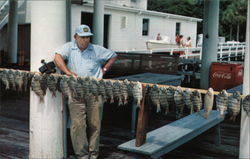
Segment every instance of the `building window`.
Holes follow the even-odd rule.
[[[175,35],[177,35],[177,34],[180,35],[181,23],[177,22],[176,25],[176,34]]]
[[[136,2],[136,0],[131,0],[131,2]]]
[[[121,29],[122,29],[126,28],[127,24],[127,17],[126,16],[122,16],[121,19]]]
[[[142,33],[143,36],[147,36],[149,31],[149,19],[143,19]]]

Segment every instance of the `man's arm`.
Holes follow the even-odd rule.
[[[104,65],[102,69],[103,73],[103,75],[109,70],[112,64],[116,61],[117,57],[118,56],[114,57],[108,60],[108,62]]]
[[[71,72],[65,63],[63,58],[62,55],[56,53],[55,56],[54,61],[57,67],[67,75],[70,76],[77,76],[77,74],[73,72]]]

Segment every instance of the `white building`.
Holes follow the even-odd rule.
[[[146,49],[146,40],[155,39],[159,32],[163,36],[168,36],[171,42],[175,44],[175,34],[178,33],[183,35],[185,41],[188,36],[190,36],[194,44],[196,43],[197,29],[197,22],[201,22],[201,19],[190,17],[151,11],[147,10],[147,0],[105,0],[104,33],[104,46],[113,50],[131,50]],[[25,58],[29,58],[30,50],[30,1],[24,0],[19,0],[18,19],[18,52],[22,51],[25,52]],[[92,29],[93,5],[93,0],[72,0],[71,13],[71,34],[73,39],[74,29],[76,25],[83,24],[88,24]],[[6,43],[7,33],[7,29],[6,25],[8,20],[8,0],[0,1],[0,9],[1,13],[0,20],[0,50],[7,51]]]

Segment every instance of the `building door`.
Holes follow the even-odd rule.
[[[18,25],[18,52],[17,50],[18,58],[18,65],[21,66],[27,66],[28,69],[30,65],[30,43],[31,37],[30,32],[31,34],[31,28],[30,24],[24,24],[22,25]]]
[[[93,13],[83,12],[82,11],[81,18],[81,24],[85,24],[89,26],[92,31],[93,31]],[[109,33],[108,35],[109,27],[109,19],[110,15],[104,15],[104,40],[103,38],[104,44],[102,45],[106,48],[108,48],[108,37]]]

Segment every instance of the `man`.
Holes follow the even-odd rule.
[[[86,25],[81,25],[76,28],[74,37],[75,41],[64,44],[61,48],[57,49],[54,60],[58,68],[62,71],[69,76],[92,76],[98,78],[102,78],[104,74],[108,71],[115,60],[117,55],[112,51],[104,48],[100,46],[91,44],[90,42],[90,38],[93,34],[91,32],[90,28]],[[72,101],[69,101],[69,109],[71,120],[71,137],[74,150],[77,158],[82,159],[97,159],[99,151],[99,143],[101,123],[103,107],[103,102],[100,95],[97,100],[93,96],[88,96],[84,98],[89,100],[72,99]],[[65,59],[69,60],[67,66],[64,61]]]

